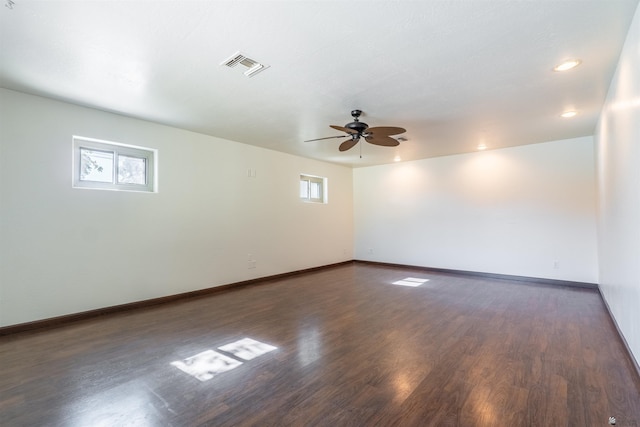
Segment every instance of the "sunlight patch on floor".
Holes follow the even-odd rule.
[[[207,381],[222,373],[233,369],[243,364],[239,359],[248,361],[269,352],[277,349],[277,347],[254,340],[250,338],[243,338],[243,339],[218,347],[218,350],[228,354],[228,355],[212,350],[207,350],[196,355],[182,360],[171,362],[171,365],[192,376],[201,381]]]
[[[212,350],[207,350],[196,355],[180,361],[171,362],[172,365],[201,381],[206,381],[212,379],[217,375],[235,368],[242,364],[242,362],[219,353]]]
[[[271,351],[276,350],[277,347],[254,340],[250,338],[245,338],[235,342],[217,348],[225,352],[247,361]]]
[[[425,279],[408,277],[404,279],[396,281],[397,282],[392,282],[392,284],[397,285],[413,287],[417,287],[429,281],[429,279]]]

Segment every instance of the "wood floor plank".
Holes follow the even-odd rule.
[[[248,426],[590,426],[607,425],[609,415],[617,417],[617,426],[640,426],[640,381],[597,291],[375,265],[354,263],[143,309],[116,313],[62,325],[55,329],[27,332],[0,337],[0,426],[95,426],[99,425]],[[243,363],[202,382],[170,364],[212,350]],[[218,348],[247,337],[278,348],[246,361]],[[392,284],[407,277],[429,279],[419,287],[409,287]]]

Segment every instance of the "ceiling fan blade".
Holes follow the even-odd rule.
[[[379,136],[371,135],[373,136],[369,136],[365,137],[366,141],[372,144],[381,146],[385,146],[389,147],[398,146],[400,143],[395,139],[388,136]]]
[[[321,140],[337,138],[345,138],[351,136],[349,135],[343,135],[339,136],[333,136],[321,138],[309,140],[303,141],[305,142],[309,142]]]
[[[346,141],[342,143],[339,147],[339,151],[343,152],[348,150],[355,146],[358,142],[360,138],[356,137]]]
[[[345,127],[333,125],[330,125],[331,128],[350,134],[354,135],[358,133],[357,131]]]
[[[375,136],[385,136],[401,134],[406,132],[406,129],[398,127],[373,127],[367,129],[365,133],[372,134]]]

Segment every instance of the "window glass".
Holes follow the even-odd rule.
[[[81,148],[80,151],[80,180],[84,181],[105,182],[113,182],[113,163],[114,153],[110,152],[93,150]]]
[[[140,147],[82,137],[73,137],[73,186],[77,188],[85,188],[132,191],[155,192],[156,162],[155,163],[156,150]]]
[[[309,197],[309,181],[305,180],[301,180],[300,183],[300,197],[304,199],[308,199]]]
[[[146,184],[146,160],[142,158],[128,156],[122,155],[118,155],[118,183],[134,184],[138,184],[142,185]]]
[[[300,196],[301,200],[310,202],[321,203],[327,203],[326,193],[327,179],[322,177],[300,174]]]
[[[321,197],[321,184],[317,182],[310,182],[310,198],[313,199],[320,199]]]

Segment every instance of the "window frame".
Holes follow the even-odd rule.
[[[299,177],[300,183],[307,182],[307,189],[308,197],[302,197],[301,193],[299,196],[300,200],[304,202],[311,203],[315,203],[326,204],[328,199],[327,184],[327,178],[308,174],[301,173]],[[320,197],[315,198],[311,196],[311,183],[320,184]],[[299,191],[300,193],[300,186]]]
[[[157,150],[150,148],[79,136],[74,135],[72,139],[72,151],[73,155],[72,164],[73,171],[72,176],[72,188],[108,190],[157,193]],[[81,180],[81,149],[88,149],[96,151],[108,152],[113,153],[113,173],[112,182],[103,182],[97,181]],[[145,184],[127,183],[119,183],[118,178],[119,156],[139,158],[145,160]]]

